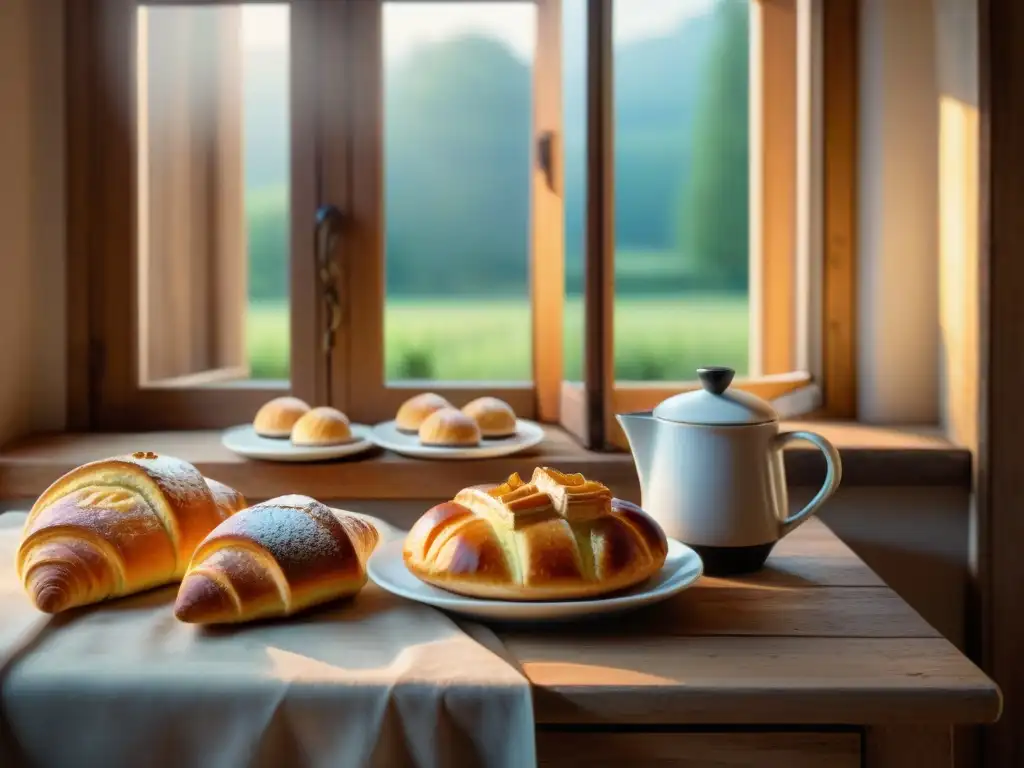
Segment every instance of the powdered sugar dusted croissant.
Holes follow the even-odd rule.
[[[181,579],[196,546],[217,525],[246,504],[244,498],[228,486],[204,478],[196,468],[183,460],[150,452],[139,453],[88,463],[62,476],[41,495],[29,513],[17,555],[18,574],[38,609],[51,613],[145,590]]]
[[[354,515],[334,511],[310,497],[288,494],[243,510],[220,525],[200,544],[180,588],[174,614],[182,621],[199,624],[232,623],[289,615],[318,604],[355,594],[367,583],[366,563],[380,538],[375,526]]]

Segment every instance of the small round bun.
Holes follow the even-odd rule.
[[[257,435],[268,438],[288,438],[296,422],[304,415],[310,411],[310,406],[299,398],[288,396],[284,396],[269,401],[260,408],[253,421],[253,428]]]
[[[479,426],[476,421],[459,410],[453,407],[447,407],[434,412],[424,420],[419,430],[420,444],[430,446],[461,447],[471,447],[479,445],[481,437]]]
[[[324,406],[314,408],[301,417],[292,428],[291,441],[293,445],[309,447],[324,446],[331,446],[349,442],[353,439],[349,420],[345,414],[334,408]]]
[[[416,434],[426,418],[440,409],[453,407],[446,399],[435,393],[429,392],[414,396],[403,403],[396,416],[396,426],[399,431],[409,434]]]
[[[515,412],[505,401],[494,397],[486,396],[475,399],[462,408],[462,412],[474,419],[478,424],[483,438],[497,439],[511,437],[516,433],[517,422]]]

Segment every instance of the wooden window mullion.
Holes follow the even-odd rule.
[[[614,189],[612,0],[586,0],[586,189],[584,257],[584,354],[582,383],[563,381],[560,406],[560,423],[588,448],[603,449],[608,443],[608,437],[616,427],[612,414],[612,397],[614,386],[613,359],[614,263]]]
[[[321,17],[324,11],[323,3],[301,2],[291,4],[290,17],[289,74],[291,114],[290,125],[290,263],[289,267],[291,324],[290,367],[291,392],[312,403],[328,402],[326,360],[322,347],[322,335],[325,323],[315,257],[315,213],[322,200],[320,185],[325,113],[323,86],[325,80],[322,38],[329,29]]]
[[[612,414],[612,394],[614,386],[614,271],[615,249],[614,140],[614,90],[612,33],[613,17],[613,0],[587,0],[587,145],[585,313],[584,323],[586,342],[584,365],[587,400],[588,444],[592,447],[606,448],[617,425]]]

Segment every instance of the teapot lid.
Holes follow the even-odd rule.
[[[734,369],[723,367],[705,367],[697,370],[702,389],[675,395],[661,402],[652,412],[655,418],[673,422],[701,425],[746,425],[776,422],[779,416],[768,402],[750,393],[729,388],[735,374]]]

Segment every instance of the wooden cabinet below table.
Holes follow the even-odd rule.
[[[787,732],[757,731],[617,732],[540,730],[537,734],[538,765],[542,768],[595,768],[625,766],[639,768],[861,768],[861,739],[860,732],[812,731]]]

